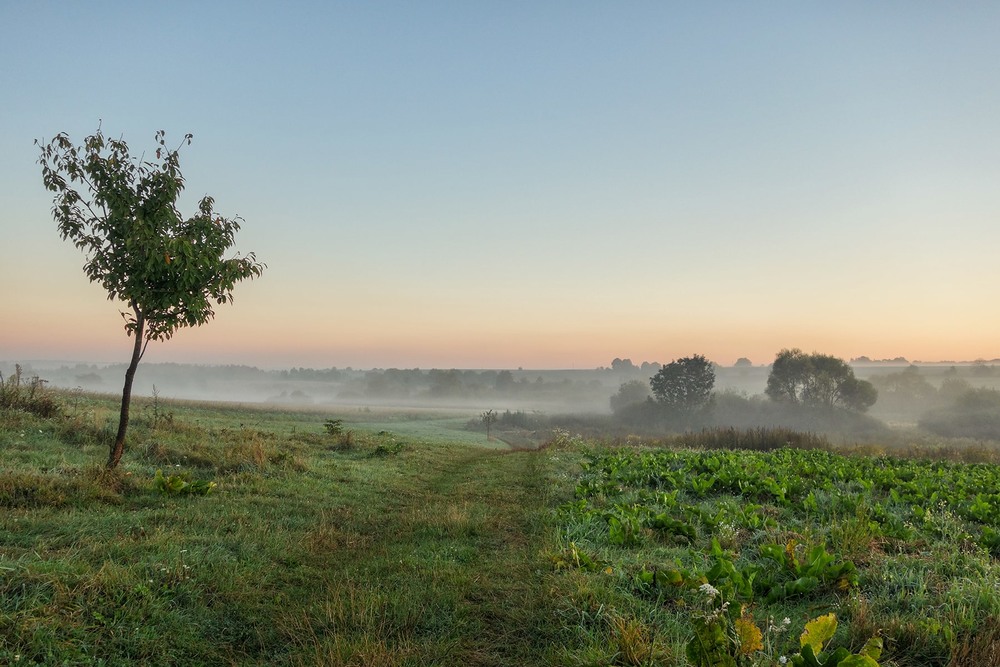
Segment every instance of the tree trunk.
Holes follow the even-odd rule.
[[[134,377],[143,352],[144,332],[144,318],[142,313],[136,309],[136,318],[135,341],[131,360],[125,374],[125,380],[121,405],[119,425],[116,438],[110,449],[109,457],[106,468],[111,469],[117,467],[123,454],[126,434],[129,418],[129,412],[132,388]]]

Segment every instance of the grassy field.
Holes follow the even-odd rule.
[[[642,446],[611,448],[556,431],[545,449],[515,452],[462,427],[468,416],[360,411],[332,414],[219,404],[141,401],[135,404],[128,451],[118,472],[101,468],[117,416],[113,398],[62,393],[58,415],[43,417],[22,409],[0,408],[0,665],[771,665],[804,659],[801,635],[809,622],[833,612],[839,623],[818,664],[835,665],[833,647],[882,665],[1000,665],[1000,573],[994,541],[1000,489],[975,487],[998,480],[996,465],[929,464],[885,458],[843,457],[823,451],[821,440],[805,439],[811,450],[728,451]],[[883,641],[880,657],[861,656],[872,637]],[[343,418],[343,434],[328,434],[324,420]],[[717,643],[711,654],[690,647]]]

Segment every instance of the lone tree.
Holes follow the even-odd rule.
[[[650,380],[650,385],[653,395],[660,404],[678,413],[693,413],[709,404],[715,380],[715,373],[712,363],[700,354],[676,360],[662,367]]]
[[[200,200],[197,213],[185,220],[175,205],[185,183],[179,167],[179,149],[167,149],[164,130],[155,134],[156,147],[154,161],[131,157],[125,140],[106,139],[100,128],[80,145],[76,146],[64,132],[45,145],[35,142],[41,149],[40,163],[45,188],[54,193],[52,213],[63,239],[69,239],[87,255],[83,270],[90,280],[102,284],[110,299],[123,303],[126,334],[134,338],[132,355],[125,377],[117,435],[110,447],[107,468],[117,467],[123,454],[134,374],[150,340],[167,341],[180,327],[201,325],[214,317],[213,305],[233,302],[231,291],[238,281],[259,277],[266,265],[257,262],[254,254],[225,258],[239,228],[240,217],[226,218],[214,212],[214,201],[209,195]],[[186,134],[181,146],[191,143],[192,135]]]
[[[797,349],[785,349],[777,354],[767,381],[766,393],[772,400],[789,403],[831,407],[837,406],[863,412],[876,402],[879,393],[870,382],[857,379],[852,368],[843,360],[833,356],[814,353],[808,355]]]

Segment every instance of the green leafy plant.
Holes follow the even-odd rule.
[[[214,481],[200,480],[191,480],[189,473],[173,474],[165,476],[159,468],[154,475],[153,484],[154,489],[166,495],[208,495],[217,485]]]
[[[692,543],[697,537],[696,529],[690,524],[686,522],[671,518],[666,512],[652,516],[648,522],[649,526],[665,533],[682,537]]]
[[[373,448],[369,454],[369,458],[384,458],[399,455],[406,447],[405,443],[396,441],[386,443],[380,443]]]
[[[724,591],[707,582],[698,587],[702,610],[694,613],[692,619],[693,634],[686,646],[687,658],[698,667],[733,667],[754,664],[754,656],[764,649],[763,634],[745,605],[734,605]]]
[[[837,626],[836,614],[830,613],[823,616],[818,617],[807,623],[800,639],[801,653],[792,656],[790,662],[795,667],[878,667],[878,660],[881,656],[883,645],[881,638],[875,637],[869,640],[858,654],[852,654],[848,649],[841,647],[830,653],[824,652],[823,648],[834,636]]]
[[[571,542],[566,549],[550,557],[553,564],[557,570],[568,569],[577,569],[587,571],[598,571],[607,569],[607,564],[603,561],[588,554],[577,546],[574,542]]]
[[[324,423],[324,427],[328,435],[333,436],[338,436],[343,435],[345,431],[344,426],[344,420],[337,418],[326,419]]]
[[[799,558],[796,553],[797,543],[792,539],[784,546],[773,544],[763,545],[760,550],[761,555],[777,562],[782,566],[770,580],[763,584],[770,588],[765,599],[769,603],[785,598],[807,593],[819,587],[821,583],[827,583],[842,591],[858,584],[857,568],[852,561],[837,562],[835,556],[828,553],[823,545],[817,545],[805,553],[804,557]],[[779,581],[784,576],[795,577],[789,581]]]

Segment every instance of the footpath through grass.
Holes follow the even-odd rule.
[[[100,469],[112,408],[101,399],[83,397],[59,419],[43,419],[21,411],[3,411],[0,423],[0,664],[87,665],[544,665],[561,640],[544,580],[553,575],[540,546],[546,541],[547,493],[545,461],[536,453],[413,441],[390,433],[327,436],[321,424],[292,415],[293,429],[272,414],[174,405],[169,413],[138,412],[121,474],[109,474]],[[218,484],[209,495],[166,495],[153,487],[156,470],[191,482],[212,480]]]

